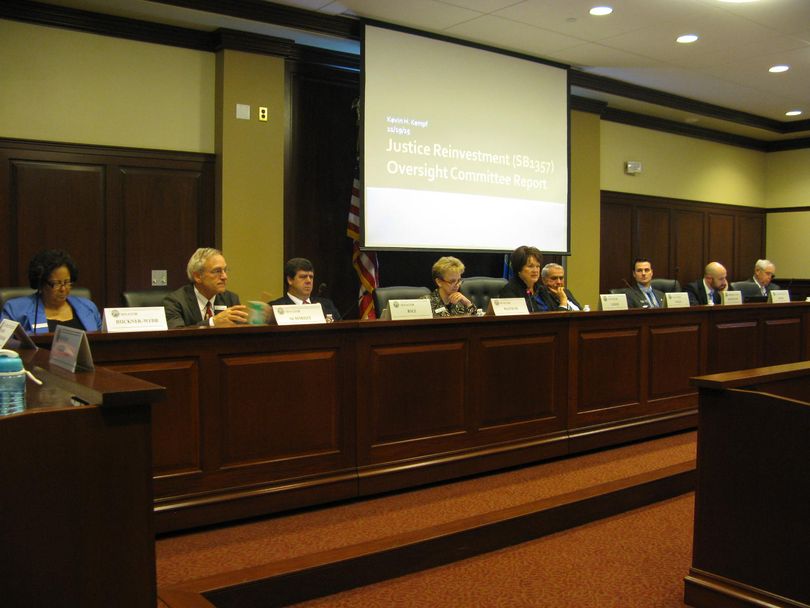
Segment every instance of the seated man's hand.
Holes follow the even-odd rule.
[[[563,286],[550,290],[557,296],[561,307],[566,307],[567,309],[568,304],[568,300],[567,295]]]
[[[247,323],[248,317],[247,306],[239,304],[225,309],[212,317],[213,325],[217,327],[224,327]]]

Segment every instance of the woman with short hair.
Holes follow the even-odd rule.
[[[460,315],[473,315],[477,313],[477,308],[465,295],[460,292],[461,278],[465,268],[464,264],[457,258],[450,256],[445,256],[436,261],[432,268],[432,275],[436,288],[432,293],[423,297],[429,299],[434,316],[444,317]]]
[[[30,260],[28,272],[30,288],[37,290],[34,294],[7,300],[2,311],[2,318],[17,321],[27,333],[40,333],[53,332],[59,324],[88,331],[97,331],[101,329],[101,318],[96,305],[88,299],[70,295],[71,288],[78,278],[78,270],[73,260],[66,251],[53,249],[39,252]]]
[[[499,296],[503,298],[524,298],[529,312],[543,312],[549,310],[541,295],[542,284],[540,278],[542,259],[542,253],[535,247],[523,245],[515,249],[510,257],[510,264],[514,275],[501,290]]]

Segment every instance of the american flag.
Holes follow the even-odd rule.
[[[351,198],[348,219],[347,236],[353,240],[352,264],[359,278],[360,286],[358,295],[360,316],[361,319],[376,319],[372,296],[372,292],[378,286],[379,268],[376,253],[372,252],[361,251],[359,243],[360,235],[360,186],[359,181],[356,177],[353,181]]]

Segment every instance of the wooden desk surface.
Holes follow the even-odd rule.
[[[317,326],[278,327],[196,328],[129,334],[89,334],[95,363],[167,387],[167,402],[154,409],[153,439],[156,524],[164,531],[344,499],[550,458],[697,426],[697,390],[690,377],[810,359],[810,303],[578,313],[544,313],[518,317],[451,318],[422,321],[349,321]]]

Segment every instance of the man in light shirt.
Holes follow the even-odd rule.
[[[651,284],[653,276],[653,270],[651,266],[651,262],[645,258],[637,258],[633,264],[633,274],[635,281],[635,285],[630,287],[625,290],[627,297],[629,308],[658,308],[663,306],[665,296],[662,291],[654,289]]]
[[[224,256],[219,250],[212,248],[199,248],[192,255],[187,265],[188,284],[166,296],[163,301],[169,328],[196,326],[224,327],[247,323],[248,314],[246,306],[240,304],[236,294],[227,290],[228,270]]]
[[[727,272],[724,266],[718,262],[711,262],[704,268],[704,277],[686,285],[685,290],[688,294],[690,305],[708,305],[713,306],[721,303],[721,292],[727,289],[728,285],[727,280]]]
[[[773,290],[779,290],[780,286],[771,281],[775,275],[775,265],[770,261],[766,259],[758,259],[754,268],[754,275],[751,280],[732,283],[732,288],[741,292],[744,299],[760,296],[768,296],[768,293]]]

